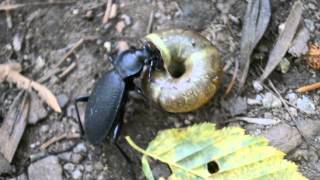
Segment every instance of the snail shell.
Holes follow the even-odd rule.
[[[144,74],[142,87],[145,93],[159,106],[166,111],[171,112],[188,112],[196,109],[208,102],[213,96],[217,90],[222,72],[220,65],[220,56],[218,50],[205,38],[198,33],[191,31],[179,29],[172,29],[150,34],[145,37],[146,40],[154,44],[160,52],[164,62],[164,71],[153,71],[151,76],[152,80],[148,82],[148,73]]]

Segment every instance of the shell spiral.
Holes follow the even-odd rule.
[[[149,83],[147,73],[144,74],[143,87],[144,92],[159,106],[166,111],[171,112],[188,112],[196,109],[207,103],[214,95],[218,87],[221,73],[220,60],[220,56],[218,50],[206,38],[195,32],[181,29],[170,29],[150,34],[145,37],[146,40],[154,44],[160,52],[164,63],[164,71],[156,71],[152,72],[152,79]]]

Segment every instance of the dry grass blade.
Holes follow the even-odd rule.
[[[9,110],[6,117],[0,128],[0,153],[2,153],[5,158],[10,162],[11,162],[14,156],[16,150],[18,146],[25,129],[28,121],[27,119],[28,117],[30,105],[30,100],[27,94],[20,92],[18,96],[16,97]]]
[[[284,56],[289,48],[296,32],[301,19],[303,8],[303,4],[299,1],[297,1],[293,6],[287,19],[285,23],[285,27],[283,31],[281,32],[277,41],[269,56],[269,58],[267,64],[261,77],[260,76],[260,81],[264,81],[276,67]]]
[[[247,7],[245,18],[244,26],[242,31],[241,46],[241,53],[240,51],[241,58],[241,62],[240,62],[242,74],[241,76],[239,88],[241,89],[244,85],[246,80],[250,64],[250,58],[253,51],[256,46],[262,37],[264,33],[267,28],[270,18],[271,14],[270,4],[269,0],[250,0]]]
[[[69,1],[71,2],[63,1],[59,1],[55,2],[35,2],[23,4],[10,4],[0,5],[0,11],[8,11],[13,10],[27,6],[43,6],[50,5],[54,5],[71,4],[76,2],[74,1]]]
[[[44,86],[34,81],[33,81],[22,75],[17,71],[15,70],[21,70],[21,69],[20,65],[16,64],[2,64],[4,65],[0,65],[0,82],[4,80],[14,83],[20,88],[22,89],[29,90],[27,91],[35,90],[40,97],[55,111],[57,112],[61,112],[61,109],[56,98],[50,90]]]
[[[234,118],[233,118],[229,120],[227,120],[227,122],[231,122],[239,120],[242,121],[246,121],[244,122],[250,123],[262,125],[274,125],[279,123],[280,121],[276,119],[263,118],[259,118],[243,117],[236,117]]]

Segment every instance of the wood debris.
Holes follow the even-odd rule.
[[[10,162],[11,162],[13,158],[20,141],[25,129],[28,122],[28,116],[29,112],[30,104],[29,94],[26,94],[22,92],[20,92],[18,96],[14,99],[14,101],[11,106],[10,105],[9,111],[5,119],[0,128],[0,151],[6,159]]]
[[[152,10],[149,17],[148,24],[146,32],[148,34],[152,32],[152,30],[154,18],[155,11],[153,10]]]
[[[42,100],[44,100],[53,110],[57,112],[61,112],[61,109],[56,98],[50,90],[44,86],[20,74],[21,68],[20,64],[1,64],[0,67],[0,82],[5,81],[9,82],[14,83],[18,86],[17,87],[28,91],[32,91],[33,90],[37,92],[38,96],[40,96]]]
[[[303,6],[302,2],[301,1],[297,1],[293,6],[287,19],[285,23],[285,27],[283,31],[280,34],[276,43],[269,56],[267,64],[259,80],[262,82],[265,80],[276,67],[280,62],[290,47],[295,35],[302,16]]]
[[[311,44],[309,50],[306,61],[308,65],[314,69],[319,70],[320,70],[320,45],[318,44]]]
[[[315,90],[320,89],[320,82],[318,82],[316,83],[304,86],[301,87],[296,90],[296,92],[303,93],[304,93]]]
[[[106,24],[109,20],[112,8],[112,0],[108,0],[106,6],[105,14],[104,15],[102,21],[103,24]]]
[[[241,43],[240,57],[241,57],[240,65],[240,69],[242,73],[239,85],[239,87],[241,90],[246,81],[249,69],[251,55],[254,49],[262,37],[269,23],[271,15],[271,11],[270,4],[269,0],[250,0],[247,7],[244,24],[242,32]]]
[[[44,150],[48,148],[51,145],[55,143],[64,139],[77,139],[81,137],[81,135],[77,133],[67,134],[69,133],[64,133],[64,134],[57,136],[55,136],[40,146],[40,149]]]

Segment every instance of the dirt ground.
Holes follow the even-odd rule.
[[[302,173],[310,179],[320,179],[320,118],[319,90],[303,95],[293,91],[302,85],[319,81],[319,72],[307,66],[303,56],[294,57],[289,54],[285,57],[291,62],[288,72],[282,73],[277,70],[273,72],[270,78],[283,97],[293,104],[289,109],[296,121],[292,120],[286,108],[282,104],[269,107],[262,102],[268,101],[268,94],[272,91],[267,88],[257,93],[251,83],[260,76],[259,66],[263,67],[277,37],[279,25],[284,22],[295,0],[272,0],[272,16],[267,32],[253,54],[253,61],[244,93],[240,95],[234,90],[225,98],[221,98],[232,76],[235,62],[239,55],[241,32],[246,6],[246,0],[181,0],[177,1],[163,0],[115,0],[118,7],[117,16],[102,24],[106,4],[104,0],[80,0],[70,4],[56,5],[28,6],[10,11],[12,22],[12,28],[8,29],[7,14],[0,11],[0,63],[16,62],[22,64],[23,68],[22,74],[35,80],[48,76],[44,83],[57,97],[63,108],[63,114],[54,113],[47,106],[44,110],[47,114],[36,123],[28,125],[12,163],[12,169],[0,176],[0,179],[30,179],[41,177],[41,169],[35,174],[30,166],[36,167],[37,159],[47,159],[49,155],[53,159],[49,164],[58,159],[57,173],[62,170],[63,179],[132,179],[130,166],[114,145],[107,142],[99,146],[93,146],[84,140],[64,140],[52,145],[44,152],[39,149],[42,144],[53,137],[68,132],[79,132],[73,103],[76,97],[89,94],[98,78],[113,66],[108,62],[108,56],[116,56],[119,41],[125,41],[131,46],[141,47],[141,39],[146,35],[150,14],[154,11],[153,31],[170,28],[184,28],[200,32],[206,29],[206,34],[221,52],[223,64],[231,64],[223,77],[219,91],[209,103],[193,112],[173,114],[152,106],[141,98],[134,91],[130,95],[125,110],[124,124],[119,139],[119,144],[132,161],[132,166],[137,179],[144,179],[140,164],[141,155],[132,149],[123,138],[128,134],[140,147],[146,147],[149,141],[153,139],[159,130],[176,127],[182,127],[206,121],[219,124],[220,127],[231,126],[240,126],[246,129],[248,133],[268,137],[273,145],[288,153],[286,158],[297,163]],[[316,0],[303,0],[304,8],[304,23],[310,33],[310,42],[320,40],[320,2]],[[11,103],[20,90],[14,85],[7,83],[0,83],[0,124],[5,116]],[[49,75],[66,52],[79,40],[87,37],[96,37],[91,41],[85,41],[60,67],[67,67],[76,61],[76,68],[62,78],[55,74]],[[253,124],[241,121],[227,121],[235,116],[271,118],[281,120],[277,125],[265,125]],[[169,175],[168,169],[158,166],[152,170],[159,176]],[[307,98],[310,112],[306,112],[299,108],[299,103],[303,98]],[[29,1],[11,0],[11,3],[29,3]],[[123,20],[125,27],[121,32],[118,28]],[[104,48],[111,43],[111,51]],[[84,105],[79,114],[84,115]],[[34,107],[33,112],[40,109]]]

